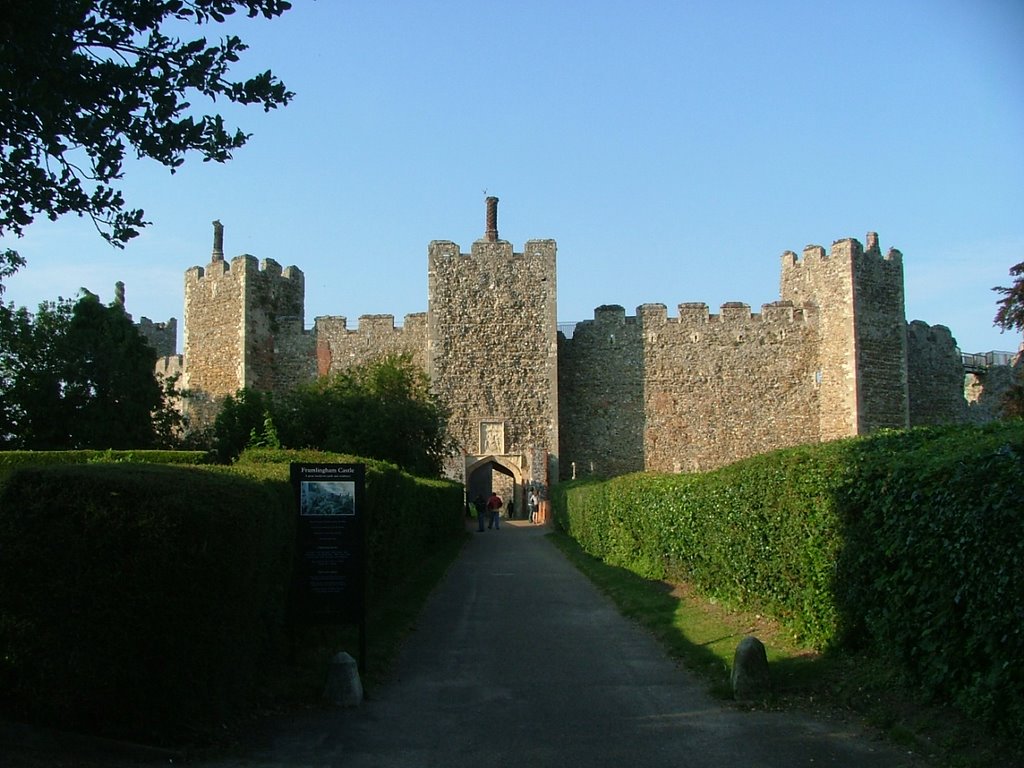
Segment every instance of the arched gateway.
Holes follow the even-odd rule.
[[[523,518],[524,502],[524,480],[521,468],[509,457],[487,456],[466,456],[465,481],[466,497],[470,502],[479,495],[486,499],[491,491],[496,491],[505,503],[513,502],[516,515]]]

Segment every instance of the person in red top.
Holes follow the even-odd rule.
[[[490,515],[488,524],[488,528],[500,529],[500,512],[503,504],[502,499],[493,490],[487,502],[487,509]]]

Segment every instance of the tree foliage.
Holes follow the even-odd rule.
[[[1016,278],[1010,287],[994,287],[992,290],[1004,295],[997,303],[998,309],[993,323],[1005,331],[1024,331],[1024,261],[1010,268],[1009,272],[1011,276]],[[1002,415],[1012,418],[1024,417],[1024,362],[1019,361],[1016,367],[1014,381],[1002,398]]]
[[[998,310],[993,323],[1005,331],[1024,331],[1024,261],[1010,268],[1009,274],[1016,278],[1010,287],[995,286],[992,290],[1003,295],[1001,299],[997,301]]]
[[[287,395],[275,398],[265,393],[245,389],[227,399],[214,425],[215,449],[222,459],[231,460],[249,445],[278,445],[289,448],[314,448],[332,452],[352,454],[389,461],[414,474],[433,477],[439,474],[448,448],[446,413],[429,390],[429,377],[406,355],[383,357],[361,366],[317,380]]]
[[[173,444],[181,419],[169,404],[174,394],[174,382],[158,381],[154,369],[157,356],[120,305],[103,306],[95,295],[86,292],[75,304],[65,299],[42,304],[34,315],[23,308],[16,311],[8,307],[0,317],[0,444],[6,448],[43,449],[113,448],[118,449],[165,447]]]
[[[198,152],[205,161],[225,161],[249,139],[243,131],[226,127],[220,114],[196,116],[191,99],[197,96],[243,104],[257,104],[268,110],[288,103],[292,95],[269,70],[244,80],[233,80],[229,72],[247,46],[234,34],[212,44],[203,37],[183,41],[175,33],[190,23],[203,28],[243,9],[249,16],[278,17],[291,7],[287,0],[0,0],[0,235],[17,235],[41,213],[54,220],[68,212],[90,217],[103,237],[120,247],[145,225],[143,210],[129,208],[117,186],[129,147],[137,157],[154,159],[174,172],[191,152]]]

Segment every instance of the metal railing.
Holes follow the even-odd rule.
[[[578,321],[559,321],[557,324],[557,331],[562,333],[567,339],[572,339],[574,331]]]
[[[962,353],[962,359],[965,370],[969,372],[977,372],[986,370],[990,367],[995,366],[1012,365],[1016,356],[1016,353],[1004,351],[991,351],[986,353]]]

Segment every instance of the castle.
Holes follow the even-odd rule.
[[[664,304],[644,304],[631,317],[618,305],[597,307],[592,318],[560,333],[556,313],[556,241],[528,240],[520,253],[497,235],[497,198],[486,199],[485,232],[466,255],[455,242],[429,243],[427,312],[406,315],[400,327],[391,315],[364,315],[352,329],[344,316],[316,317],[311,331],[304,328],[304,274],[296,267],[244,255],[225,261],[222,225],[215,221],[211,263],[185,272],[184,355],[175,354],[175,321],[141,328],[166,355],[158,364],[160,374],[180,373],[193,421],[210,420],[221,399],[244,387],[276,392],[388,353],[406,353],[429,374],[434,392],[451,413],[449,431],[459,449],[447,466],[448,475],[465,482],[469,498],[495,487],[521,509],[525,490],[579,474],[611,475],[643,470],[670,472],[705,470],[776,448],[853,436],[884,428],[989,418],[983,396],[965,400],[963,360],[947,327],[905,321],[902,253],[894,249],[883,255],[873,232],[863,245],[853,238],[782,255],[780,299],[753,313],[748,305],[730,302],[713,315],[704,303],[683,303],[671,317]]]

